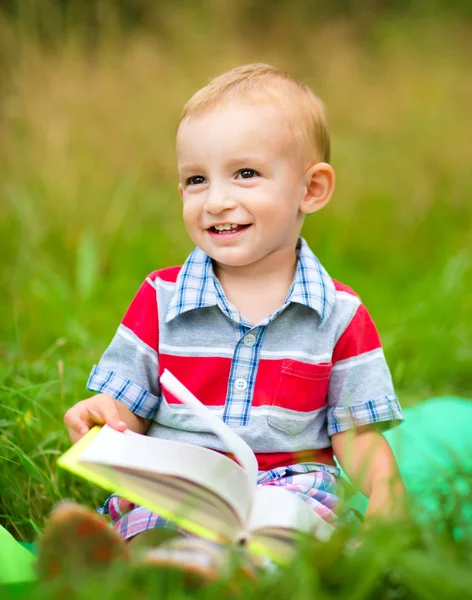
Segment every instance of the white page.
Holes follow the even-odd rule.
[[[145,498],[150,498],[154,500],[155,506],[149,506],[150,510],[156,511],[157,509],[170,511],[176,517],[180,516],[208,529],[227,540],[236,540],[243,525],[238,515],[221,498],[216,496],[204,488],[196,488],[185,481],[173,477],[156,475],[148,472],[146,478],[142,473],[128,472],[108,466],[94,464],[92,468],[116,483],[128,487]],[[197,492],[197,496],[193,495]]]
[[[105,425],[92,442],[81,454],[80,461],[86,463],[92,463],[135,471],[136,473],[143,472],[155,473],[183,478],[207,488],[227,502],[235,511],[242,524],[246,522],[251,508],[254,489],[250,483],[246,471],[234,461],[220,453],[196,445],[144,436],[131,431],[119,432]]]
[[[253,531],[273,529],[289,529],[296,530],[306,533],[313,533],[319,540],[328,540],[334,531],[334,527],[325,521],[317,514],[300,498],[291,492],[280,487],[272,486],[259,486],[256,491],[248,527],[249,532]]]
[[[193,413],[204,421],[212,430],[225,444],[229,451],[236,457],[238,461],[248,474],[250,482],[255,490],[257,484],[258,466],[257,460],[250,446],[237,434],[221,420],[204,406],[174,375],[165,369],[163,374],[160,378],[160,383],[168,390],[179,400],[190,408]]]

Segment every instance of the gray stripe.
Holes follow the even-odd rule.
[[[121,325],[120,326],[112,341],[100,360],[99,367],[105,370],[115,371],[119,376],[130,380],[137,385],[143,388],[155,396],[160,395],[160,387],[158,383],[157,372],[158,374],[157,355],[128,329]]]
[[[272,415],[272,424],[269,424],[269,415],[257,416],[257,413],[251,413],[248,426],[232,426],[231,428],[247,442],[255,452],[295,452],[300,450],[325,448],[331,446],[326,424],[326,409],[322,409],[313,413],[304,421],[286,419],[277,409]],[[199,419],[169,405],[164,398],[148,432],[149,435],[165,439],[171,439],[189,443],[193,443],[222,451],[229,451],[224,446],[219,438],[209,432],[208,427]]]
[[[382,396],[391,396],[395,394],[391,377],[389,370],[384,358],[383,353],[378,353],[375,359],[368,362],[355,365],[348,369],[332,371],[329,384],[328,400],[330,407],[341,406],[345,406],[355,404],[360,404]]]
[[[331,353],[337,341],[355,314],[358,304],[347,302],[337,302],[329,320],[320,328],[320,319],[316,312],[305,306],[298,304],[291,304],[276,319],[270,323],[264,341],[261,358],[276,360],[284,358],[291,358],[312,364],[323,362],[331,362]],[[160,290],[158,301],[159,307],[160,342],[163,346],[162,351],[173,355],[220,356],[231,358],[240,336],[238,324],[228,319],[217,306],[187,312],[166,323],[165,316],[167,305],[172,295],[168,290]]]

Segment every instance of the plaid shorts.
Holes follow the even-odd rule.
[[[337,493],[339,482],[339,470],[334,467],[316,464],[304,464],[278,468],[264,472],[259,472],[258,479],[258,486],[280,486],[297,495],[325,520],[334,523],[338,518],[334,511],[339,501]],[[103,508],[98,510],[103,514],[110,516],[114,528],[125,541],[147,530],[157,528],[164,528],[177,530],[186,533],[174,523],[145,508],[113,494],[107,500]]]

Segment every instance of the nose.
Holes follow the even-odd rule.
[[[236,208],[236,202],[224,187],[213,184],[209,186],[208,192],[204,207],[205,211],[211,214],[220,214],[226,210]]]

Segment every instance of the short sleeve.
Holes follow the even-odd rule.
[[[403,414],[393,387],[392,379],[386,362],[377,329],[366,308],[360,304],[351,320],[337,342],[333,354],[333,366],[329,382],[327,418],[329,435],[369,424],[382,423],[384,430],[403,422]]]
[[[161,401],[161,395],[158,377],[158,342],[159,334],[157,297],[155,283],[150,275],[141,286],[130,305],[113,339],[98,364],[93,368],[86,386],[89,390],[108,394],[121,402],[137,415],[146,418],[151,418],[156,411]]]

